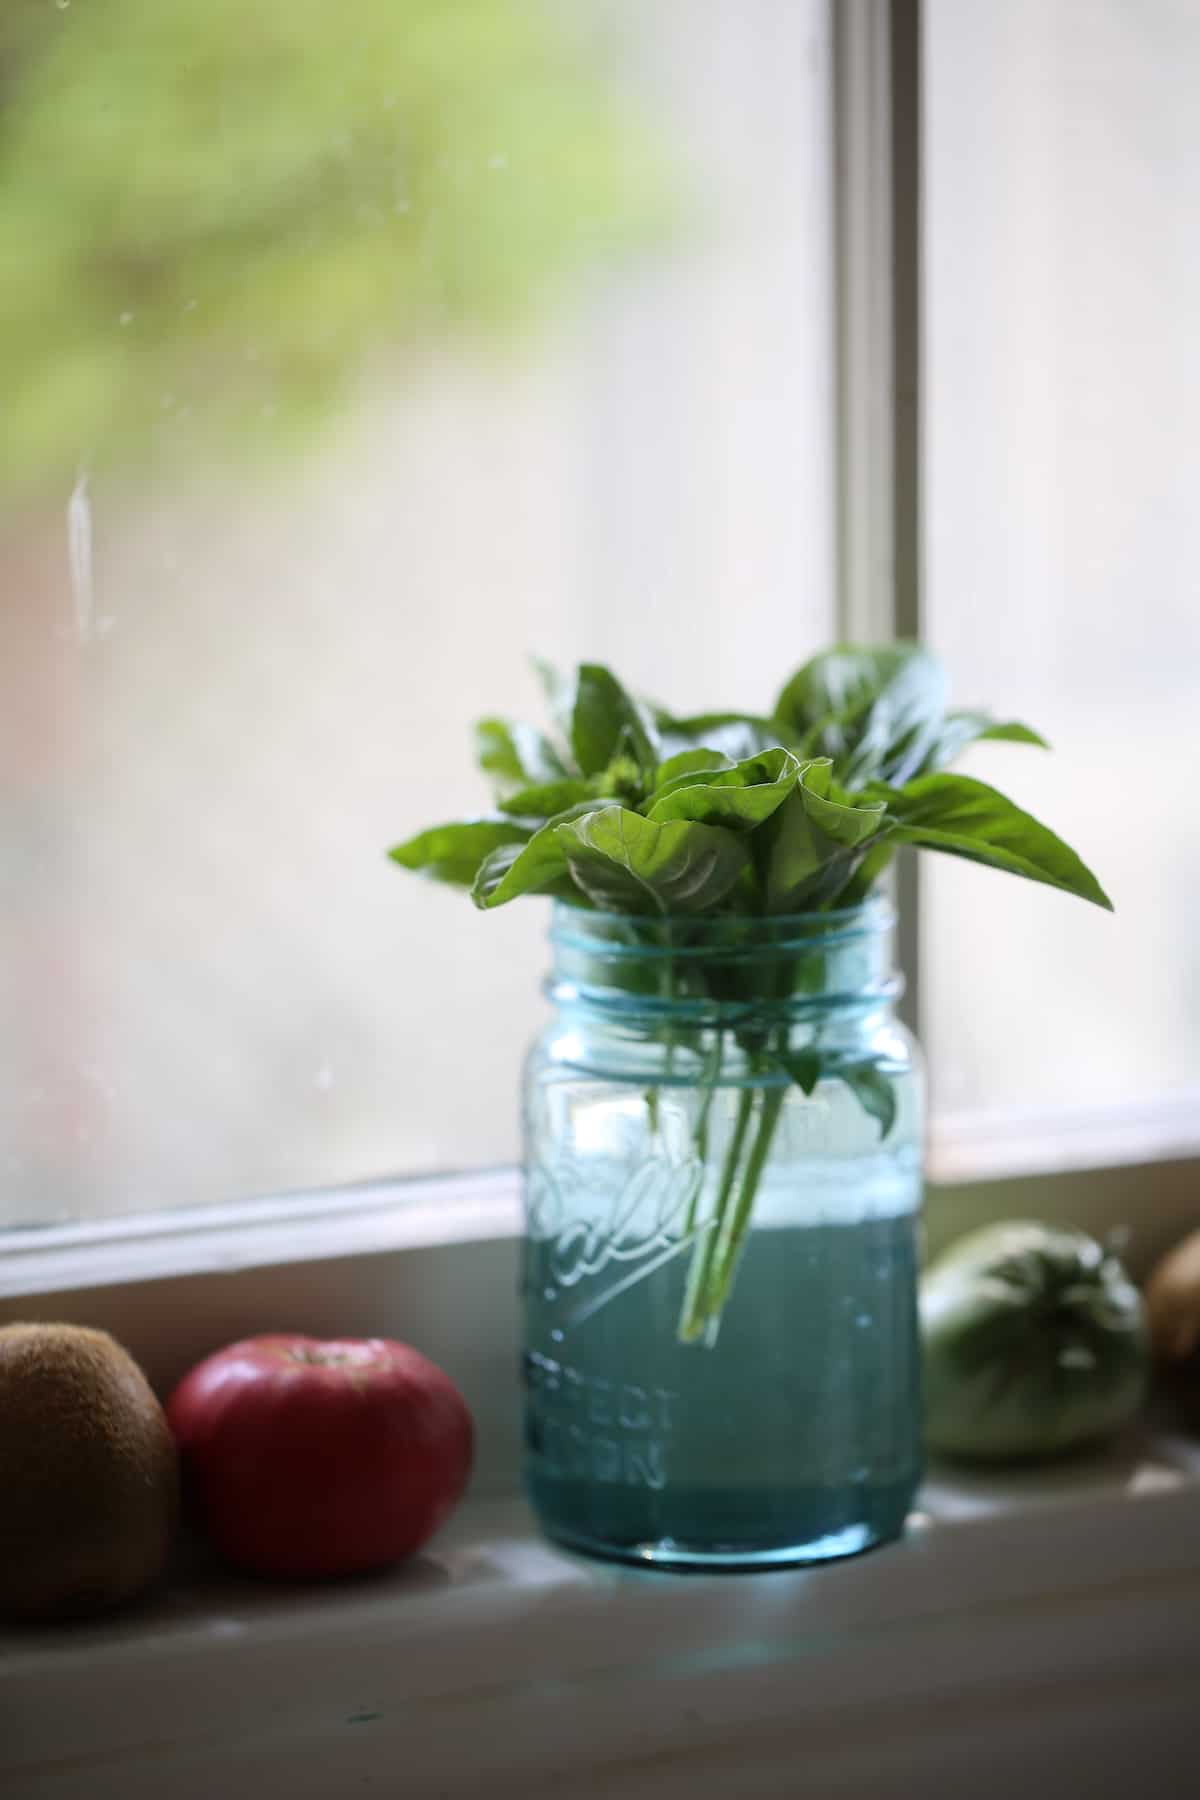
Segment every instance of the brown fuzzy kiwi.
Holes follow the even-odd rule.
[[[11,1324],[0,1329],[0,1617],[29,1621],[81,1617],[110,1609],[135,1596],[164,1570],[174,1532],[178,1509],[178,1459],[165,1416],[141,1369],[108,1333],[69,1324]]]
[[[1179,1420],[1193,1432],[1200,1431],[1200,1231],[1194,1231],[1162,1258],[1151,1274],[1145,1288],[1146,1311],[1152,1346],[1158,1364],[1164,1397],[1172,1404]]]
[[[1148,1324],[1154,1353],[1163,1364],[1177,1366],[1196,1359],[1200,1351],[1200,1231],[1195,1231],[1185,1238],[1159,1261],[1146,1283],[1145,1294]]]

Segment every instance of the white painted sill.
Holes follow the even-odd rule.
[[[1152,1766],[1158,1795],[1191,1794],[1200,1642],[1200,1449],[1162,1438],[1054,1475],[930,1482],[904,1542],[837,1566],[753,1576],[691,1577],[649,1573],[578,1559],[540,1540],[519,1500],[470,1503],[423,1558],[386,1578],[320,1589],[277,1589],[210,1572],[113,1622],[0,1638],[0,1791],[13,1800],[211,1800],[216,1794],[334,1800],[361,1792],[463,1800],[473,1795],[745,1796],[1007,1796],[1125,1796]]]
[[[768,1796],[950,1797],[1127,1795],[1152,1766],[1161,1795],[1191,1794],[1200,1645],[1200,1447],[1159,1435],[1098,1462],[1000,1481],[934,1479],[902,1544],[821,1570],[709,1578],[642,1573],[577,1559],[542,1542],[515,1498],[518,1191],[512,1173],[265,1202],[257,1207],[10,1237],[0,1253],[0,1318],[65,1316],[110,1328],[132,1348],[163,1392],[191,1360],[239,1334],[271,1328],[407,1336],[445,1365],[464,1388],[481,1428],[474,1496],[424,1559],[382,1581],[291,1592],[201,1573],[148,1607],[106,1624],[0,1638],[0,1794],[7,1800],[201,1800],[218,1794],[338,1800],[361,1791],[459,1799],[468,1795]]]

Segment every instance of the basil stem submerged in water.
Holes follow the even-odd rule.
[[[493,813],[421,831],[389,853],[399,865],[471,890],[476,905],[486,911],[524,895],[549,895],[582,907],[658,922],[814,913],[856,905],[871,895],[900,845],[937,850],[1035,880],[1112,909],[1095,876],[1060,838],[996,789],[946,768],[969,744],[988,739],[1046,746],[1030,728],[973,711],[948,711],[945,670],[922,646],[902,643],[878,647],[837,646],[811,659],[784,685],[770,717],[736,712],[678,715],[634,696],[601,664],[583,664],[569,681],[538,665],[554,722],[548,731],[491,717],[476,726],[478,760],[496,788]],[[678,1332],[683,1341],[711,1342],[725,1305],[790,1081],[810,1094],[823,1074],[846,1082],[886,1136],[891,1123],[891,1089],[877,1071],[825,1065],[818,1046],[792,1053],[785,1028],[768,1022],[736,1033],[755,1080],[741,1089],[709,1221],[687,1220],[696,1237]],[[702,1165],[707,1162],[709,1110],[721,1073],[723,1029],[718,1029],[704,1069],[694,1144]],[[675,1056],[674,1025],[662,1026],[669,1067]]]

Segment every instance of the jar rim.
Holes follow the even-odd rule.
[[[669,1018],[684,1023],[720,1026],[770,1023],[848,1007],[870,1009],[897,999],[903,982],[891,972],[888,947],[895,914],[888,897],[876,893],[854,907],[800,914],[628,915],[557,904],[549,935],[554,967],[545,987],[548,997],[558,1005],[583,1005],[595,1012],[656,1025]]]
[[[875,892],[853,906],[793,913],[724,913],[716,914],[624,913],[580,906],[562,899],[554,901],[549,937],[552,943],[573,945],[583,950],[602,947],[613,953],[635,955],[687,954],[713,950],[753,949],[757,945],[777,949],[829,945],[859,936],[877,936],[894,928],[898,916],[888,896]]]

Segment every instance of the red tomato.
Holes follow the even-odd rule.
[[[342,1575],[387,1565],[419,1549],[448,1516],[464,1491],[472,1460],[473,1426],[465,1401],[447,1375],[413,1348],[383,1339],[322,1341],[296,1335],[275,1335],[236,1342],[199,1363],[175,1388],[166,1410],[203,1523],[215,1544],[228,1559],[259,1574],[303,1578]]]

